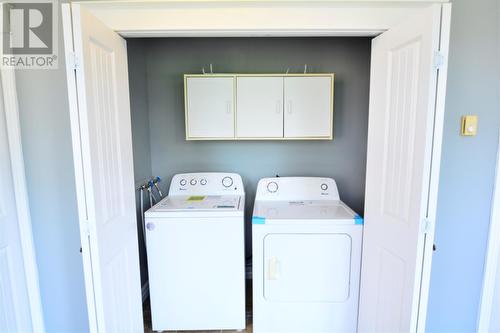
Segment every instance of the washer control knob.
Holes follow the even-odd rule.
[[[278,188],[278,184],[276,182],[272,181],[267,184],[267,190],[272,193],[277,192]]]
[[[222,179],[222,185],[227,188],[232,186],[233,184],[233,179],[231,177],[227,176]]]
[[[197,180],[195,179],[191,179],[190,182],[191,185],[193,186],[197,184]]]
[[[321,183],[321,188],[324,192],[325,191],[328,189],[328,185],[324,183],[322,185]]]
[[[206,185],[207,184],[207,180],[205,179],[201,179],[200,182],[201,185]]]
[[[187,183],[186,179],[181,179],[180,181],[180,185],[183,186],[185,186]]]

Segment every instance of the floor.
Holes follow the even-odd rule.
[[[251,280],[249,283],[247,280],[247,288],[246,297],[247,303],[246,316],[247,326],[246,330],[241,331],[231,330],[220,330],[202,331],[164,331],[164,333],[183,333],[181,332],[191,333],[237,333],[235,332],[251,333],[253,332],[252,325],[252,303]],[[149,333],[156,332],[152,330],[151,319],[150,303],[149,298],[144,302],[143,312],[144,318],[144,325],[145,333]]]

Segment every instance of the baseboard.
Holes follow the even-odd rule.
[[[146,281],[142,287],[142,302],[144,303],[147,298],[148,298],[149,294],[149,281]]]

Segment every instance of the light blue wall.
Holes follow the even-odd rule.
[[[62,31],[60,26],[59,34],[60,62],[58,70],[21,70],[16,72],[23,146],[35,248],[39,274],[39,279],[44,316],[47,332],[88,332],[87,313],[84,286],[82,260],[80,252],[80,242],[73,165],[65,70],[64,69]]]
[[[136,87],[146,90],[150,124],[152,171],[164,179],[163,187],[166,191],[172,174],[185,172],[216,171],[235,172],[241,174],[245,184],[247,225],[246,234],[247,254],[250,255],[251,218],[256,185],[260,178],[278,175],[285,176],[322,176],[336,179],[342,200],[362,215],[364,207],[364,200],[370,61],[370,38],[168,38],[164,39],[128,40],[128,52],[139,54],[136,61],[129,55],[130,82]],[[334,141],[185,141],[183,73],[200,73],[203,65],[207,68],[212,62],[215,71],[224,73],[284,73],[288,67],[293,72],[302,71],[305,62],[311,72],[335,72],[334,125]],[[146,51],[147,84],[142,83],[144,73],[137,73],[136,68],[141,67],[143,54],[137,50]],[[144,105],[139,99],[144,98],[144,93],[137,93],[132,96],[133,104]]]
[[[485,250],[487,243],[491,203],[500,120],[500,69],[499,0],[454,0],[453,4],[448,81],[442,158],[435,243],[437,248],[433,258],[427,328],[428,332],[473,332],[476,326],[484,266]],[[477,137],[463,137],[459,135],[460,117],[465,114],[477,114],[479,118],[479,130]]]

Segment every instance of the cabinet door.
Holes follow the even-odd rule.
[[[309,77],[303,76],[299,77],[285,77],[284,82],[285,108],[284,125],[284,136],[287,138],[323,138],[327,139],[332,137],[332,131],[333,85],[333,76],[313,76]]]
[[[279,138],[283,137],[283,77],[237,77],[237,137],[248,138]]]
[[[188,77],[186,80],[186,120],[187,139],[220,138],[234,138],[234,77]]]

